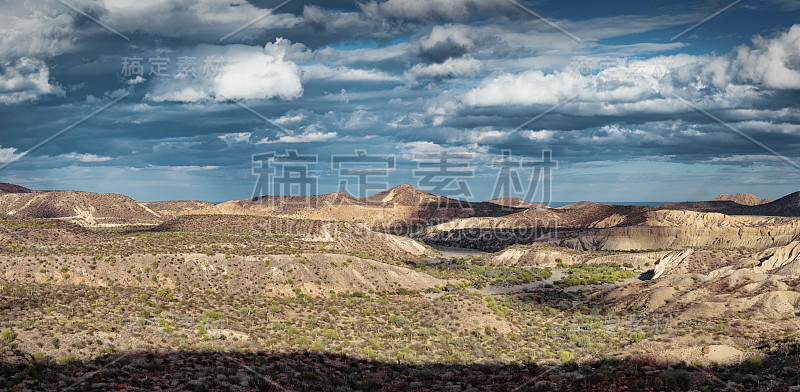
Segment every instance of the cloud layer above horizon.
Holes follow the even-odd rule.
[[[0,180],[40,189],[74,189],[128,194],[140,200],[192,198],[219,201],[249,197],[254,185],[252,154],[293,149],[320,157],[312,172],[320,177],[320,192],[335,192],[339,183],[330,156],[356,152],[398,156],[397,167],[383,183],[416,183],[414,153],[471,153],[473,199],[489,198],[497,171],[492,165],[505,149],[520,157],[539,159],[543,149],[550,149],[560,166],[553,174],[554,200],[671,201],[710,198],[719,193],[751,192],[773,199],[798,189],[800,170],[786,162],[800,160],[800,1],[778,0],[738,5],[683,35],[685,30],[726,5],[713,1],[644,5],[630,1],[613,1],[601,7],[548,1],[518,3],[547,19],[543,20],[507,0],[468,0],[294,1],[274,11],[277,1],[149,0],[134,3],[114,0],[74,0],[67,2],[0,4],[0,112],[4,125],[0,140],[0,164],[18,159],[25,151],[117,98],[124,99],[0,171]]]

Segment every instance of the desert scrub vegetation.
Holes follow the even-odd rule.
[[[671,331],[653,329],[655,325],[666,326],[644,318],[644,314],[627,310],[617,313],[595,295],[568,292],[554,288],[512,295],[483,295],[476,291],[448,292],[434,298],[409,292],[402,295],[364,291],[332,292],[320,295],[271,296],[264,293],[199,291],[187,286],[170,290],[172,297],[159,295],[158,289],[121,286],[100,287],[38,283],[24,284],[0,280],[0,294],[10,299],[2,327],[17,332],[13,345],[0,344],[4,352],[22,358],[46,358],[64,369],[78,366],[85,361],[129,352],[200,353],[206,358],[220,352],[226,355],[249,355],[253,353],[299,357],[315,354],[379,364],[392,364],[392,369],[420,366],[420,371],[443,365],[462,366],[497,364],[519,369],[528,366],[553,366],[582,372],[586,362],[601,358],[618,358],[637,350],[636,344],[648,343],[669,335],[698,331],[718,333],[723,336],[758,340],[784,338],[789,331],[782,328],[728,328],[719,332],[705,320],[685,320],[673,325]],[[651,374],[647,385],[682,389],[686,384],[685,373]],[[740,371],[765,375],[771,364],[750,362]],[[730,322],[749,323],[748,319],[736,318]],[[424,380],[434,380],[437,374],[424,375]]]
[[[457,291],[432,299],[408,292],[404,295],[369,292],[334,292],[327,295],[269,296],[262,293],[234,293],[198,291],[190,287],[179,287],[162,296],[157,289],[122,286],[98,287],[55,284],[25,284],[2,282],[2,294],[14,293],[24,298],[8,314],[5,328],[15,331],[27,330],[14,339],[15,346],[28,348],[30,356],[39,351],[51,358],[72,354],[79,360],[94,358],[116,351],[159,349],[290,352],[317,351],[354,356],[358,358],[406,363],[468,363],[474,361],[524,362],[535,358],[543,363],[561,364],[560,355],[544,356],[545,351],[567,350],[577,358],[623,347],[633,342],[622,324],[602,324],[615,313],[596,300],[554,290],[528,294],[483,296],[477,292]],[[581,326],[581,332],[576,335],[573,328]]]
[[[112,266],[122,258],[137,254],[145,254],[155,258],[165,255],[176,255],[194,253],[230,260],[237,256],[278,255],[309,253],[324,253],[348,255],[397,265],[419,258],[396,248],[387,248],[385,241],[374,233],[347,222],[328,222],[300,219],[269,217],[250,217],[246,220],[237,215],[193,215],[179,217],[156,226],[130,226],[87,228],[62,221],[26,218],[0,220],[0,230],[11,231],[19,238],[15,241],[0,243],[0,255],[15,256],[39,256],[46,254],[90,256],[95,261],[105,261]],[[339,237],[339,244],[308,240],[322,232],[323,227]],[[95,268],[106,263],[97,263]],[[307,260],[300,257],[302,263]]]
[[[9,328],[5,328],[7,329],[3,329],[0,333],[0,339],[8,344],[12,343],[15,339],[16,336],[13,330]]]
[[[600,264],[581,264],[568,266],[564,271],[566,276],[556,282],[556,285],[563,287],[589,285],[609,284],[621,282],[634,276],[632,272],[625,269],[619,265],[611,263],[604,263]]]
[[[550,278],[552,274],[549,269],[500,266],[481,266],[456,262],[445,263],[416,267],[416,270],[441,279],[461,279],[464,284],[450,284],[433,292],[458,290],[468,286],[480,289],[488,286],[505,287],[526,284]]]

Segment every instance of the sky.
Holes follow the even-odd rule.
[[[204,0],[1,0],[0,5],[0,180],[37,189],[79,190],[128,195],[140,201],[198,199],[218,202],[274,192],[275,179],[291,177],[291,154],[310,157],[302,175],[314,178],[316,194],[344,190],[356,195],[404,183],[435,193],[468,200],[484,200],[497,196],[522,197],[534,201],[666,201],[707,200],[721,193],[750,192],[773,200],[800,188],[800,0],[726,1],[659,1],[383,0],[348,1]],[[260,181],[254,155],[274,153]],[[541,170],[545,150],[558,162]],[[372,160],[347,163],[360,152]],[[449,168],[440,164],[443,154],[451,155]],[[534,182],[537,173],[550,184]]]

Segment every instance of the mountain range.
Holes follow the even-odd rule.
[[[405,183],[364,198],[358,198],[345,193],[336,193],[306,196],[266,196],[229,201],[215,205],[207,201],[187,200],[140,202],[123,195],[73,191],[37,191],[13,184],[0,183],[0,212],[8,217],[57,218],[90,226],[130,223],[155,224],[179,215],[190,214],[230,214],[239,215],[284,216],[320,220],[341,220],[360,221],[373,226],[391,227],[401,224],[407,225],[428,226],[465,218],[503,218],[507,222],[557,222],[558,227],[589,228],[633,225],[645,222],[647,212],[663,210],[675,210],[734,215],[800,217],[800,192],[792,193],[774,201],[746,193],[722,194],[709,201],[667,203],[658,207],[615,205],[583,201],[556,208],[532,203],[516,198],[500,198],[482,202],[468,202],[430,194]]]

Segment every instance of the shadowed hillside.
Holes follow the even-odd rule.
[[[591,391],[670,391],[711,390],[786,391],[788,386],[799,384],[798,369],[800,354],[796,350],[779,352],[758,361],[746,361],[739,365],[703,368],[685,365],[673,367],[643,359],[627,361],[612,360],[541,368],[534,362],[514,364],[491,363],[473,364],[410,364],[400,360],[388,362],[358,359],[346,355],[320,352],[277,353],[267,352],[198,352],[190,351],[166,353],[139,351],[118,353],[91,360],[48,364],[45,359],[7,358],[0,363],[0,387],[13,391],[34,390],[78,390],[82,391],[151,390],[158,388],[179,391],[442,391],[446,390],[564,392]]]
[[[30,193],[33,191],[29,189],[18,185],[6,183],[0,183],[0,194],[5,193]]]

